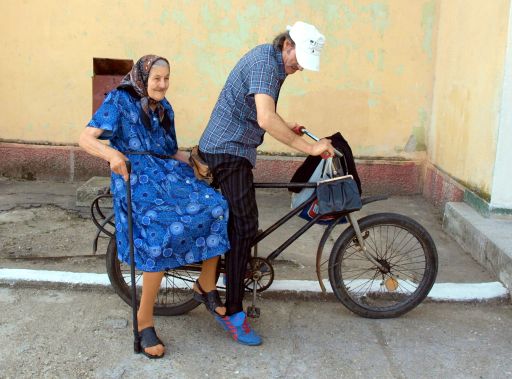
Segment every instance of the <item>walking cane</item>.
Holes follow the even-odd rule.
[[[134,250],[133,233],[132,214],[131,191],[130,175],[131,171],[131,161],[126,161],[126,165],[128,173],[128,179],[125,181],[126,191],[128,230],[129,247],[130,263],[131,274],[132,296],[132,313],[133,323],[134,345],[134,353],[141,353],[140,338],[138,331],[137,310],[137,301],[136,292],[135,273]]]

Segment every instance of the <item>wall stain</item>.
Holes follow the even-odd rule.
[[[382,89],[378,84],[377,85],[373,79],[369,79],[371,80],[368,80],[368,98],[367,103],[369,108],[371,109],[376,107],[380,104],[380,100],[379,98],[382,94]]]
[[[178,9],[174,9],[172,13],[172,18],[178,25],[188,27],[189,25],[188,21],[183,11],[182,11]]]
[[[350,8],[344,1],[341,5],[343,17],[343,25],[345,29],[350,29],[355,21],[356,21],[358,17]]]
[[[206,25],[211,25],[214,21],[214,19],[210,11],[208,3],[205,3],[201,9],[201,13],[200,11],[201,17]]]
[[[126,58],[136,61],[139,57],[137,57],[135,52],[132,46],[128,45],[125,45],[124,48],[124,54]]]
[[[198,69],[210,80],[217,86],[222,86],[226,79],[228,72],[247,50],[257,45],[257,37],[254,32],[254,21],[263,18],[262,9],[256,5],[250,4],[239,10],[235,17],[221,17],[226,21],[221,24],[216,21],[225,11],[230,11],[230,3],[222,2],[218,2],[219,8],[216,8],[213,16],[207,3],[201,9],[201,16],[207,29],[206,44],[196,39],[192,40],[195,45],[201,45],[207,51],[213,46],[217,47],[214,56],[222,57],[222,61],[227,63],[219,65],[219,59],[211,59],[205,60],[199,55],[196,57],[200,60],[197,65]]]
[[[384,59],[385,51],[382,49],[378,49],[377,56],[377,67],[379,71],[383,71],[384,69]]]
[[[375,2],[360,7],[361,13],[370,15],[372,25],[375,30],[382,35],[389,25],[389,12],[387,3],[381,2]]]
[[[190,40],[193,45],[199,48],[204,48],[206,44],[205,43],[205,42],[196,38],[197,37],[192,37],[191,40]]]
[[[421,108],[418,112],[418,121],[419,125],[412,128],[412,132],[416,142],[415,151],[425,151],[427,147],[426,146],[425,137],[428,120],[428,115],[425,109]]]
[[[337,22],[339,19],[339,14],[341,13],[339,8],[339,4],[333,3],[328,3],[325,10],[326,18],[327,22],[328,20],[328,28],[332,26],[333,27],[338,27]],[[334,33],[329,33],[332,34]]]
[[[162,26],[166,24],[169,17],[169,11],[166,9],[164,9],[161,13],[159,21]]]
[[[379,100],[374,98],[369,98],[367,104],[368,102],[368,107],[371,108],[375,108],[378,104],[379,106]]]
[[[375,55],[374,51],[368,51],[366,54],[367,59],[370,63],[374,63],[375,59]]]
[[[424,34],[423,39],[423,43],[422,47],[424,51],[431,60],[432,56],[432,48],[433,32],[433,28],[435,17],[435,5],[434,0],[430,0],[430,1],[424,4],[422,11],[422,19],[421,24]]]
[[[228,13],[234,8],[232,2],[229,0],[215,0],[216,6],[216,8],[221,9],[225,12]]]
[[[371,95],[381,96],[382,94],[382,88],[380,85],[376,84],[374,80],[373,79],[369,79],[368,82],[368,89]]]

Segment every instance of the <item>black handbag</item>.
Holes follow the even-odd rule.
[[[357,184],[352,175],[339,176],[335,176],[339,171],[330,159],[326,163],[326,168],[323,176],[330,176],[330,179],[318,181],[316,190],[318,201],[318,213],[322,215],[337,212],[349,212],[356,211],[362,208],[361,198]]]
[[[358,210],[362,208],[362,204],[358,189],[356,182],[351,175],[339,177],[318,182],[316,190],[318,199],[319,214],[326,214],[336,212],[350,212]]]

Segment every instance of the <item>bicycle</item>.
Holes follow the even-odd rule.
[[[351,311],[365,318],[389,318],[401,316],[413,309],[426,298],[436,279],[438,266],[437,250],[433,239],[425,228],[409,217],[395,213],[378,213],[369,215],[357,220],[352,212],[336,212],[325,215],[318,214],[304,225],[265,258],[258,255],[257,244],[299,213],[317,199],[315,190],[312,196],[297,207],[291,210],[266,229],[258,234],[252,244],[253,248],[245,278],[245,289],[252,294],[252,303],[247,310],[248,317],[258,317],[261,311],[256,306],[256,294],[270,288],[275,276],[272,262],[293,242],[325,216],[332,217],[332,221],[326,228],[319,242],[316,259],[316,272],[320,287],[325,292],[322,276],[322,267],[327,261],[329,281],[336,298]],[[156,315],[174,316],[189,312],[200,304],[193,299],[192,285],[199,275],[201,264],[189,264],[182,267],[166,271],[157,298],[154,311]],[[114,290],[128,305],[132,306],[130,266],[120,262],[117,257],[114,231],[107,228],[114,228],[113,213],[106,216],[99,205],[102,200],[113,195],[105,194],[94,199],[91,205],[92,220],[98,228],[94,241],[94,250],[96,251],[98,239],[103,232],[110,239],[106,255],[106,264],[108,276]],[[322,262],[323,249],[334,228],[344,216],[348,219],[349,225],[339,236],[334,244],[328,260]],[[254,183],[255,188],[315,188],[317,183]],[[373,196],[361,199],[363,206],[372,202],[385,200],[388,196]],[[222,259],[216,275],[226,273]],[[143,274],[136,271],[134,283],[138,283]],[[312,139],[319,139],[305,130]]]

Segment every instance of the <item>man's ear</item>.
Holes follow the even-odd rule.
[[[288,39],[285,39],[283,46],[283,51],[287,51],[293,48],[294,48],[294,46],[293,42]]]

